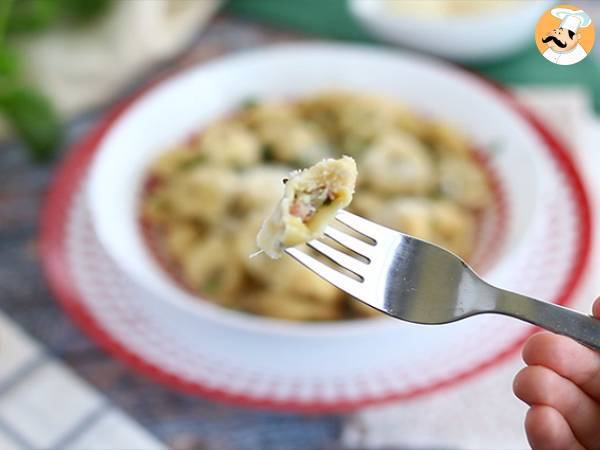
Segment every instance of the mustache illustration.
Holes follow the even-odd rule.
[[[557,46],[561,48],[565,48],[567,45],[567,44],[562,42],[557,38],[554,36],[547,36],[546,38],[542,38],[542,42],[545,43],[549,43],[547,42],[553,41]]]

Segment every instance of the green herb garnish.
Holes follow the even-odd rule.
[[[51,157],[56,146],[61,140],[61,129],[59,121],[52,107],[46,98],[33,89],[20,85],[0,85],[0,112],[13,128],[27,144],[30,151],[36,161],[46,161]]]
[[[194,168],[206,162],[206,156],[204,155],[197,155],[183,162],[179,165],[177,169],[180,171],[186,171]]]
[[[261,103],[260,102],[257,98],[251,97],[245,99],[241,102],[240,107],[242,109],[250,109],[255,107],[259,105]]]
[[[58,0],[62,7],[61,9],[66,19],[70,20],[72,24],[84,26],[107,12],[111,5],[112,0]]]
[[[202,291],[208,294],[213,294],[217,293],[220,289],[221,285],[221,281],[219,276],[216,276],[209,279],[204,283]]]
[[[262,147],[261,151],[262,159],[264,162],[271,162],[275,161],[275,153],[273,147],[268,144],[264,144]]]
[[[83,25],[98,17],[108,9],[113,0],[0,0],[0,114],[10,125],[24,142],[35,160],[42,161],[50,159],[60,145],[62,136],[60,120],[49,100],[40,92],[28,84],[20,68],[21,64],[20,56],[14,48],[10,47],[8,38],[15,36],[28,36],[42,32],[52,27],[67,25]]]

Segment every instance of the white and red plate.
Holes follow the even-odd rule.
[[[384,319],[332,324],[290,324],[207,307],[181,304],[201,301],[182,296],[176,301],[165,299],[154,278],[126,266],[129,256],[110,243],[112,222],[105,219],[100,227],[94,197],[87,192],[90,172],[106,185],[107,208],[115,207],[113,219],[118,223],[121,197],[131,200],[134,193],[124,190],[122,182],[133,183],[123,151],[131,151],[132,162],[154,154],[152,134],[157,123],[162,129],[159,139],[183,139],[197,125],[212,118],[202,110],[202,103],[210,105],[216,114],[252,94],[280,96],[303,94],[330,87],[377,91],[395,96],[427,114],[452,121],[472,134],[477,146],[485,152],[494,147],[486,159],[502,186],[506,212],[505,236],[494,265],[485,271],[486,278],[501,286],[561,304],[568,303],[586,267],[591,239],[590,209],[582,181],[568,152],[536,119],[518,105],[508,93],[478,77],[450,65],[409,54],[360,46],[321,44],[283,45],[227,57],[174,75],[156,83],[120,105],[74,147],[55,176],[42,216],[40,245],[45,272],[58,301],[81,328],[115,356],[162,383],[195,394],[251,406],[307,412],[345,411],[384,401],[412,398],[466,380],[514,353],[533,330],[529,325],[499,316],[480,316],[444,326],[425,326]],[[98,178],[104,164],[114,178]],[[123,211],[123,215],[135,216],[135,211]]]

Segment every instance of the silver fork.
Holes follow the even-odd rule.
[[[358,256],[354,257],[319,240],[310,241],[307,245],[337,265],[337,269],[309,255],[298,248],[287,248],[287,253],[321,277],[369,306],[398,319],[421,324],[444,324],[482,313],[497,313],[520,319],[554,332],[568,336],[596,350],[600,350],[600,321],[576,311],[492,286],[482,279],[457,256],[437,246],[379,225],[343,210],[336,215],[337,220],[370,240],[371,244],[330,226],[325,229],[325,235]]]

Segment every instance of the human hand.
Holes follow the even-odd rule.
[[[527,366],[518,373],[514,380],[513,389],[517,397],[530,405],[525,421],[525,427],[530,444],[534,450],[567,450],[600,449],[600,354],[566,337],[544,332],[532,336],[526,343],[523,350],[523,358]],[[600,297],[593,305],[594,316],[600,319]]]

